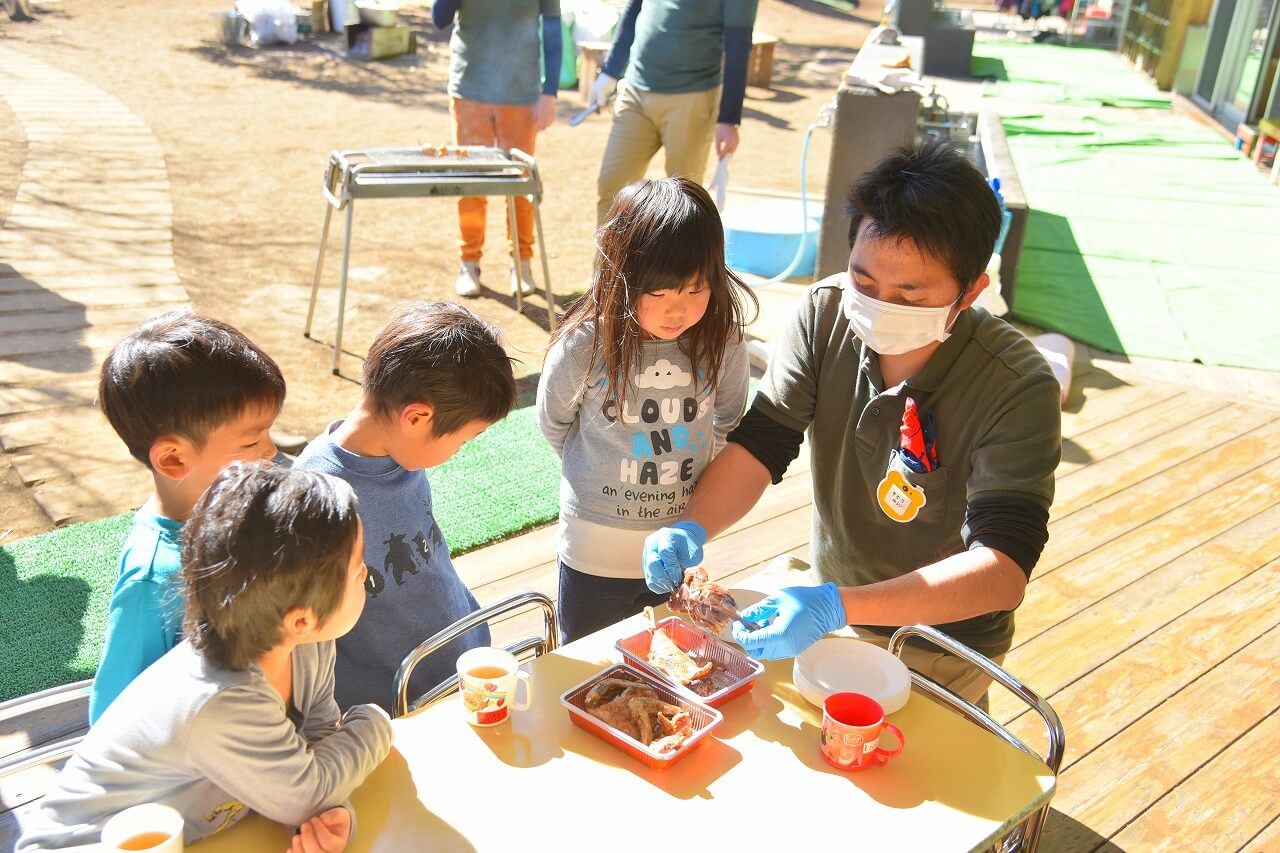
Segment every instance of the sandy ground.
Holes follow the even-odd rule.
[[[327,35],[286,47],[230,48],[217,43],[211,12],[232,7],[230,2],[37,0],[37,20],[25,24],[0,19],[0,43],[87,79],[123,102],[151,126],[165,153],[174,211],[174,251],[177,270],[197,309],[236,324],[280,362],[289,383],[288,399],[278,425],[285,432],[312,436],[357,399],[358,358],[344,358],[344,378],[330,375],[328,349],[301,336],[323,212],[321,181],[328,153],[335,149],[450,141],[447,32],[434,30],[425,6],[405,7],[400,18],[418,34],[417,54],[369,64],[346,59],[339,36]],[[772,90],[749,88],[740,148],[731,169],[731,186],[795,192],[798,180],[801,134],[831,94],[861,39],[879,17],[879,4],[848,13],[812,0],[762,0],[756,29],[779,35]],[[453,201],[392,200],[361,203],[355,214],[345,349],[361,355],[393,304],[408,298],[451,299],[456,265],[456,219]],[[595,177],[610,122],[597,116],[572,129],[566,120],[584,106],[576,91],[561,92],[558,122],[540,137],[536,154],[546,187],[543,214],[552,280],[560,297],[581,290],[589,278],[594,225]],[[502,327],[523,376],[537,375],[546,338],[545,302],[534,296],[522,316],[505,290],[508,268],[501,203],[492,203],[483,278],[495,288],[467,304]],[[5,464],[0,461],[0,535],[0,541],[49,526]],[[9,156],[0,159],[0,216],[12,201],[23,158],[22,128],[0,100],[0,144]],[[318,314],[320,336],[332,334],[340,240],[335,226]],[[811,154],[811,186],[819,191],[829,149],[819,136]]]

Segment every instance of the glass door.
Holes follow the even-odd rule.
[[[1244,118],[1248,118],[1255,95],[1262,84],[1264,72],[1268,71],[1268,53],[1270,29],[1275,16],[1276,6],[1275,0],[1261,0],[1245,33],[1244,55],[1239,66],[1238,80],[1230,92],[1229,107]]]
[[[1277,42],[1276,36],[1278,0],[1218,0],[1211,16],[1211,27],[1204,60],[1192,99],[1230,130],[1248,118],[1252,118],[1268,95],[1272,77],[1275,73]]]

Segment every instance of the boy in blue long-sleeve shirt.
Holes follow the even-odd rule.
[[[152,496],[137,512],[120,558],[118,579],[112,595],[102,656],[90,693],[89,719],[92,725],[127,685],[180,640],[183,608],[178,579],[181,529],[199,498],[217,475],[234,460],[271,459],[277,452],[268,434],[285,397],[285,382],[276,363],[232,326],[182,310],[151,318],[117,344],[102,363],[98,400],[109,422],[136,459],[149,467],[156,485]]]
[[[466,442],[508,413],[517,396],[512,368],[495,328],[464,308],[449,303],[418,303],[407,305],[377,334],[363,366],[363,398],[344,420],[335,421],[300,454],[295,466],[328,474],[347,481],[359,497],[364,533],[368,602],[359,623],[337,645],[335,697],[342,708],[370,702],[392,710],[394,676],[403,657],[425,639],[479,608],[477,601],[455,571],[446,541],[435,518],[432,493],[424,470],[445,462]],[[414,699],[454,673],[456,658],[466,649],[490,644],[488,626],[479,626],[437,652],[416,669],[408,688]]]

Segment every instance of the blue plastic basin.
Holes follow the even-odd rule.
[[[725,233],[727,265],[732,269],[766,277],[773,277],[784,271],[795,255],[798,247],[804,244],[800,265],[794,272],[794,276],[811,276],[815,268],[818,236],[821,226],[821,204],[809,202],[808,233],[802,233],[800,200],[777,199],[740,206],[730,206],[722,214]]]

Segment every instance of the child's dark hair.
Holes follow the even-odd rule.
[[[180,435],[201,448],[210,433],[255,405],[277,412],[285,399],[286,383],[277,364],[238,330],[219,321],[179,309],[148,320],[115,345],[102,364],[97,397],[103,412],[134,458],[150,467],[149,453],[156,440],[165,435]]]
[[[983,274],[989,262],[1001,224],[1001,213],[996,196],[977,167],[948,142],[935,140],[921,146],[905,145],[885,157],[855,183],[848,197],[851,219],[848,236],[851,249],[864,218],[870,221],[865,236],[874,239],[907,240],[946,266],[964,291]]]
[[[403,407],[415,403],[430,403],[434,408],[431,424],[434,436],[453,433],[475,419],[489,424],[505,418],[516,401],[516,388],[511,362],[502,346],[500,330],[463,307],[447,302],[413,302],[400,309],[376,336],[363,366],[363,388],[383,416],[397,415]]]
[[[184,633],[196,649],[219,667],[241,671],[280,642],[282,619],[293,608],[310,608],[322,624],[339,606],[346,590],[350,561],[360,525],[356,495],[347,483],[321,473],[263,463],[234,463],[222,471],[200,499],[183,531],[181,556],[185,601]]]
[[[690,360],[695,371],[705,370],[708,383],[715,388],[727,343],[745,335],[747,303],[758,311],[757,298],[726,265],[722,222],[712,199],[700,185],[683,177],[642,181],[630,184],[617,194],[603,225],[597,230],[592,289],[570,307],[556,333],[557,340],[588,324],[594,324],[594,341],[583,388],[594,381],[600,367],[608,379],[605,402],[623,405],[628,378],[637,371],[642,337],[635,306],[641,295],[666,290],[683,291],[692,281],[710,287],[710,297],[705,316],[680,338],[680,348]]]

